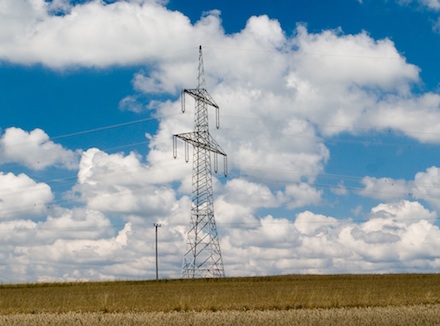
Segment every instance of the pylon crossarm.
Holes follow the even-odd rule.
[[[173,154],[174,158],[177,158],[177,138],[181,139],[186,142],[185,149],[185,159],[187,163],[189,159],[188,155],[188,143],[192,144],[196,148],[202,148],[210,151],[216,154],[219,154],[223,156],[224,160],[223,165],[225,178],[228,173],[228,169],[227,154],[223,150],[209,134],[208,135],[210,140],[206,141],[203,137],[203,141],[199,141],[199,138],[194,135],[200,135],[200,132],[191,132],[189,133],[185,133],[181,134],[173,135]],[[216,155],[214,157],[214,170],[217,174],[218,168],[218,164]]]
[[[206,89],[185,89],[182,94],[184,97],[184,94],[188,94],[193,97],[196,101],[200,101],[205,103],[216,108],[220,108],[219,107],[215,102]],[[183,99],[183,103],[185,103],[184,101]]]
[[[174,135],[174,136],[184,141],[189,143],[195,147],[205,149],[224,156],[228,156],[219,145],[213,139],[210,134],[204,135],[206,133],[194,132],[189,132],[191,133],[186,133]]]

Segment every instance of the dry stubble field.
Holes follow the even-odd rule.
[[[293,275],[284,276],[195,280],[136,281],[0,285],[0,325],[209,325],[403,325],[440,325],[440,274],[387,274],[383,275]]]

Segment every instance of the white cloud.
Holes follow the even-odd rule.
[[[153,257],[153,233],[146,230],[146,224],[141,223],[135,226],[130,223],[123,223],[121,230],[114,235],[114,226],[101,212],[83,208],[69,209],[54,208],[45,220],[37,222],[29,220],[11,220],[0,223],[0,241],[1,245],[0,254],[4,262],[0,279],[3,282],[27,282],[32,279],[37,281],[99,279],[109,279],[125,277],[130,277],[130,273],[118,272],[120,265],[128,264],[128,268],[132,268],[146,256]],[[143,269],[136,272],[144,276],[153,260],[150,257],[148,264],[143,264]]]
[[[1,222],[0,226],[1,240],[3,244],[18,246],[41,244],[52,244],[57,240],[62,239],[66,240],[79,239],[96,239],[113,234],[113,227],[110,222],[101,212],[89,210],[81,208],[69,209],[63,209],[57,208],[48,210],[49,215],[42,221],[32,221],[34,216],[28,213],[26,219],[12,219]]]
[[[45,221],[37,224],[37,232],[36,237],[45,241],[53,241],[57,239],[63,239],[67,240],[76,239],[97,239],[104,236],[108,236],[113,234],[113,227],[109,219],[100,211],[79,208],[71,209],[63,209],[57,208],[48,215]]]
[[[365,116],[365,123],[373,128],[385,130],[388,128],[399,131],[408,136],[426,143],[438,143],[440,140],[438,132],[438,127],[440,123],[440,116],[439,112],[440,104],[440,95],[435,93],[426,93],[421,95],[409,97],[405,97],[391,96],[378,104],[377,111],[374,110]]]
[[[38,183],[33,180],[24,174],[15,175],[11,173],[4,174],[3,172],[0,172],[0,219],[12,219],[19,216],[29,216],[36,217],[46,213],[46,205],[52,201],[54,197],[50,188],[46,183]]]
[[[322,192],[312,187],[306,183],[301,183],[297,184],[286,185],[285,198],[282,200],[286,202],[288,208],[292,209],[309,205],[315,205],[321,203],[321,198]]]
[[[318,235],[324,232],[330,228],[328,227],[334,227],[340,223],[334,218],[328,217],[323,215],[315,214],[309,211],[305,211],[305,212],[298,214],[295,220],[294,225],[302,234],[309,235]]]
[[[160,186],[161,179],[166,179],[167,170],[157,170],[145,165],[140,162],[140,157],[133,152],[125,156],[119,153],[110,155],[95,148],[92,148],[83,153],[78,174],[78,183],[74,188],[74,192],[78,195],[80,200],[86,202],[89,208],[106,212],[133,213],[165,216],[175,201],[175,192],[169,187]],[[172,162],[172,157],[169,157],[169,161]]]
[[[157,70],[150,73],[143,71],[135,74],[132,82],[135,90],[141,92],[153,94],[178,94],[186,85],[184,84],[188,82],[189,77],[193,77],[195,66],[187,61],[179,60],[175,62],[168,62],[167,65],[161,67]]]
[[[0,223],[1,246],[0,255],[4,262],[0,278],[1,282],[26,282],[30,280],[43,281],[71,281],[76,280],[141,278],[154,276],[154,233],[153,222],[159,222],[163,225],[159,230],[160,243],[161,275],[168,277],[179,277],[184,228],[182,230],[182,210],[174,207],[166,219],[156,220],[149,214],[127,217],[130,222],[124,222],[120,226],[111,224],[110,219],[104,216],[101,212],[83,208],[71,210],[56,208],[46,220],[39,222],[16,220]],[[181,200],[183,210],[188,211],[190,207],[186,200]]]
[[[405,200],[395,203],[385,204],[381,204],[373,208],[371,211],[374,217],[381,217],[387,219],[391,219],[394,221],[400,221],[406,224],[412,224],[421,220],[425,220],[430,222],[434,222],[436,218],[436,214],[425,209],[420,203]]]
[[[365,32],[355,35],[345,35],[340,31],[324,31],[318,34],[310,34],[304,27],[298,26],[298,35],[292,41],[298,49],[292,56],[294,64],[286,77],[288,87],[297,92],[293,105],[303,118],[315,122],[326,135],[334,135],[345,131],[357,133],[373,130],[390,128],[398,130],[414,138],[428,141],[426,134],[412,132],[423,128],[434,129],[439,118],[435,94],[428,94],[417,97],[410,94],[412,85],[419,82],[419,69],[415,66],[407,63],[404,57],[400,55],[392,42],[387,39],[376,41]],[[427,120],[415,114],[417,108],[425,111],[433,120]],[[439,141],[435,135],[429,134],[431,141]]]
[[[226,271],[229,276],[289,273],[334,273],[419,271],[411,262],[419,258],[421,265],[435,267],[438,259],[440,230],[434,225],[437,215],[417,202],[399,201],[378,205],[372,209],[366,221],[343,220],[307,211],[298,213],[293,220],[271,216],[257,218],[256,211],[263,206],[270,207],[279,200],[266,186],[239,179],[232,179],[221,190],[222,195],[215,201],[216,213]],[[29,220],[11,220],[0,223],[1,241],[3,245],[0,254],[5,260],[4,275],[15,275],[10,278],[3,277],[1,281],[56,280],[141,278],[154,276],[154,234],[153,221],[163,224],[159,231],[161,277],[179,277],[185,230],[189,221],[190,200],[185,196],[178,200],[172,197],[166,205],[166,215],[150,210],[154,205],[146,205],[145,214],[134,215],[122,210],[118,212],[125,216],[120,230],[113,234],[115,228],[103,213],[104,208],[67,210],[55,207],[44,221],[36,222]],[[109,169],[112,164],[130,161],[131,157],[108,155],[106,165],[101,163],[80,177],[85,182],[98,179],[97,169],[107,170],[110,181],[117,168]],[[120,179],[116,184],[135,184],[135,179],[127,173],[127,180]],[[100,182],[89,182],[92,187],[99,187]],[[138,197],[149,196],[149,193],[138,193]],[[119,201],[118,196],[108,192],[113,195],[113,201]]]
[[[360,192],[361,195],[367,196],[384,200],[397,199],[405,197],[410,193],[411,185],[407,181],[403,180],[396,180],[388,178],[382,178],[364,177],[360,182],[365,186]]]
[[[77,160],[76,153],[66,149],[50,140],[48,135],[42,130],[38,129],[28,132],[18,128],[13,127],[7,129],[0,139],[0,163],[18,163],[35,170],[40,170],[54,165],[69,169],[77,169]]]
[[[42,0],[33,1],[25,0],[2,0],[0,38],[2,44],[0,52],[0,58],[17,63],[28,64],[39,62],[54,68],[74,65],[95,66],[101,67],[110,65],[139,63],[149,58],[159,58],[161,53],[169,53],[178,49],[184,49],[193,43],[190,38],[189,32],[193,30],[188,18],[176,11],[170,11],[153,1],[119,1],[109,4],[99,1],[91,1],[71,7],[67,14],[57,16],[48,14],[52,8]]]
[[[269,216],[263,219],[251,229],[239,230],[231,230],[228,235],[222,242],[228,268],[236,275],[255,275],[269,273],[342,273],[371,272],[378,273],[398,271],[426,271],[426,266],[438,266],[440,240],[434,240],[440,233],[439,228],[433,224],[436,215],[424,208],[421,204],[416,202],[401,201],[390,204],[382,204],[372,209],[369,221],[355,223],[350,220],[340,220],[332,217],[316,214],[309,211],[298,214],[293,222]],[[413,261],[417,257],[421,267],[414,266]]]
[[[348,243],[352,242],[352,247],[354,251],[362,257],[372,262],[381,261],[402,266],[407,265],[411,267],[410,261],[416,256],[423,257],[428,261],[436,261],[438,255],[434,254],[434,250],[439,250],[431,247],[427,251],[430,241],[432,246],[438,246],[437,242],[431,242],[430,237],[435,234],[439,234],[440,229],[432,223],[435,221],[436,215],[423,207],[420,203],[404,201],[388,204],[381,204],[371,210],[372,214],[368,222],[351,229],[350,235],[344,231],[344,240]]]
[[[336,85],[350,85],[364,87],[378,87],[385,90],[406,89],[408,81],[418,81],[419,69],[413,65],[409,65],[396,49],[392,41],[388,39],[376,41],[365,32],[355,35],[343,35],[341,31],[324,31],[318,34],[310,34],[304,26],[299,26],[297,30],[298,35],[293,41],[298,50],[295,56],[295,63],[297,67],[295,72],[299,77],[319,85],[336,83]]]
[[[439,187],[440,181],[440,169],[434,166],[429,168],[424,172],[420,172],[415,175],[412,193],[415,198],[424,199],[439,211],[440,209],[440,191]]]
[[[131,225],[127,224],[115,237],[107,239],[98,239],[94,240],[90,239],[84,240],[77,239],[73,240],[58,239],[53,244],[40,246],[35,246],[31,248],[27,248],[28,255],[34,259],[39,260],[45,257],[46,260],[50,262],[69,261],[75,260],[79,263],[101,262],[115,258],[114,252],[122,253],[122,249],[127,245],[128,235],[131,231]]]
[[[242,206],[247,206],[251,208],[264,207],[273,207],[277,205],[277,198],[273,195],[271,191],[266,185],[250,182],[243,179],[236,178],[228,181],[225,187],[226,194],[224,200],[230,203],[238,203]]]
[[[31,220],[36,216],[29,212],[20,219],[12,219],[0,222],[0,241],[1,245],[0,254],[4,263],[0,280],[4,282],[29,282],[29,280],[41,281],[54,279],[61,280],[68,280],[63,275],[72,272],[76,269],[80,269],[81,263],[85,263],[83,253],[91,248],[92,244],[96,243],[104,247],[105,239],[112,239],[113,233],[113,228],[109,220],[100,212],[77,208],[72,210],[55,207],[48,209],[49,216],[45,219],[40,216],[37,221]],[[25,199],[29,191],[23,190],[20,197]],[[88,266],[81,273],[88,274]],[[83,275],[77,275],[76,281]],[[89,263],[94,258],[90,257]],[[98,254],[103,251],[97,250]]]
[[[404,198],[408,197],[420,200],[424,200],[438,211],[440,208],[440,191],[438,186],[440,183],[440,170],[438,167],[432,166],[425,171],[416,173],[414,180],[404,181],[406,180],[397,180],[390,178],[381,178],[365,177],[360,181],[365,185],[363,189],[359,191],[359,194],[370,197],[383,200],[395,200],[399,198]]]
[[[124,257],[127,244],[127,237],[131,232],[131,227],[129,223],[115,237],[98,239],[89,239],[85,240],[75,239],[68,240],[62,239],[58,239],[49,244],[44,244],[28,246],[20,246],[15,249],[15,261],[21,261],[25,270],[17,273],[16,278],[21,279],[27,279],[30,275],[36,277],[38,281],[60,280],[97,279],[103,278],[108,279],[112,279],[116,275],[105,275],[105,269],[120,261],[119,257]],[[95,265],[95,268],[90,269],[89,265]],[[124,259],[130,259],[126,255]]]

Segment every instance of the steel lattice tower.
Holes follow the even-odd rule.
[[[174,158],[177,158],[177,138],[185,141],[185,160],[189,161],[189,143],[193,146],[192,196],[192,204],[189,230],[186,239],[186,249],[183,260],[182,273],[182,278],[194,278],[225,277],[224,268],[214,216],[214,204],[212,182],[211,154],[213,153],[215,173],[218,168],[218,155],[222,155],[224,159],[224,169],[226,177],[227,165],[227,155],[216,142],[209,133],[208,114],[208,105],[216,108],[216,125],[219,129],[219,107],[206,90],[202,52],[203,47],[199,46],[198,87],[195,89],[184,89],[181,94],[182,112],[185,112],[185,95],[187,94],[194,98],[195,105],[194,132],[173,135],[173,148]]]

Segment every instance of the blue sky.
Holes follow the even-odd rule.
[[[220,107],[221,128],[211,133],[229,156],[229,177],[215,176],[215,214],[227,276],[303,273],[437,272],[440,266],[439,218],[440,202],[440,169],[437,152],[440,141],[439,55],[440,51],[440,1],[432,0],[358,1],[354,0],[322,1],[175,1],[153,0],[87,1],[0,0],[0,104],[3,114],[0,125],[0,282],[107,279],[154,279],[154,223],[160,222],[160,271],[163,278],[179,277],[185,232],[189,223],[191,182],[191,165],[184,162],[183,147],[175,161],[172,156],[172,135],[192,130],[193,111],[180,112],[180,90],[196,86],[198,46],[203,46],[207,88]]]

